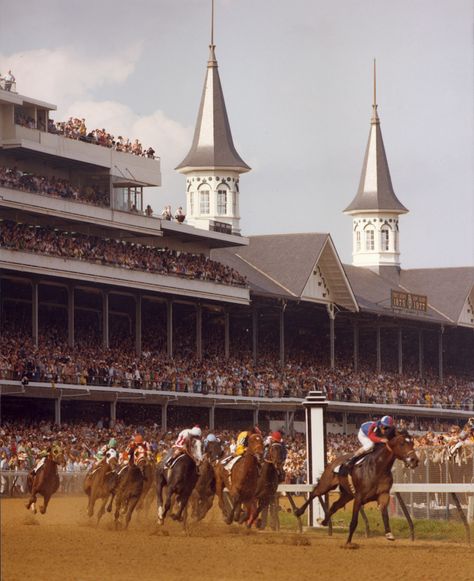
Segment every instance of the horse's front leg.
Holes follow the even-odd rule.
[[[37,494],[35,490],[33,490],[31,494],[30,498],[26,504],[26,507],[29,511],[30,507],[32,511],[35,515],[37,513],[36,506],[37,498]]]
[[[125,524],[125,529],[127,529],[129,525],[131,518],[133,512],[140,498],[140,496],[136,496],[129,499],[127,509]]]
[[[43,504],[40,508],[40,510],[41,514],[45,514],[51,497],[51,494],[47,494],[43,495],[44,500]]]
[[[385,534],[385,538],[390,541],[394,541],[395,538],[391,531],[388,512],[388,506],[390,499],[389,493],[384,493],[379,496],[378,501],[379,506],[382,516],[384,526]]]
[[[353,505],[353,511],[349,529],[349,534],[348,538],[346,542],[346,548],[355,548],[358,546],[352,543],[352,538],[355,531],[357,527],[358,522],[358,518],[359,512],[362,506],[362,500],[360,495],[356,495]]]
[[[231,505],[231,509],[229,513],[225,519],[226,524],[230,524],[234,521],[236,510],[240,509],[241,502],[240,497],[241,496],[237,493],[233,498],[229,496],[230,503]]]
[[[88,516],[91,517],[93,516],[94,512],[94,508],[96,500],[96,498],[95,493],[91,490],[89,494],[88,509]]]
[[[156,487],[157,507],[157,516],[158,524],[162,525],[164,523],[163,494],[163,479],[161,475],[157,481]]]
[[[260,512],[258,508],[257,502],[255,499],[246,504],[248,519],[246,524],[247,528],[250,528],[257,518]]]

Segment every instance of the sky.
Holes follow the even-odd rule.
[[[401,261],[404,268],[474,265],[474,101],[473,0],[323,0],[215,0],[215,34],[216,54],[233,137],[239,154],[253,169],[240,179],[241,228],[245,235],[299,232],[330,232],[343,262],[351,262],[352,219],[342,213],[357,191],[369,129],[372,98],[372,60],[377,58],[377,93],[382,132],[396,195],[411,212],[401,218]],[[162,187],[149,192],[146,199],[157,211],[170,202],[174,208],[185,203],[185,178],[172,169],[184,158],[191,144],[206,69],[210,31],[210,0],[23,0],[19,2],[0,1],[0,73],[13,69],[19,93],[57,104],[56,121],[73,115],[85,118],[88,128],[103,127],[113,134],[139,139],[146,146],[152,145],[162,160]]]

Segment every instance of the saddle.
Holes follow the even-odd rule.
[[[362,464],[370,454],[371,452],[368,453],[363,455],[353,464],[351,468],[355,467],[353,466],[358,466]],[[338,475],[342,466],[346,462],[342,462],[338,464],[333,468],[333,473]]]
[[[228,456],[221,461],[221,463],[224,467],[229,473],[233,470],[232,469],[236,464],[242,457],[243,456]]]

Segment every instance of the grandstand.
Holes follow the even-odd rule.
[[[239,209],[240,175],[251,170],[234,148],[214,48],[211,44],[203,92],[191,149],[177,169],[185,176],[186,220],[172,218],[173,213],[157,214],[143,201],[148,187],[161,187],[160,157],[121,138],[86,131],[83,119],[56,125],[51,118],[56,106],[0,88],[0,291],[1,358],[0,379],[3,417],[42,418],[61,422],[85,418],[158,419],[163,429],[192,419],[213,428],[217,425],[280,422],[291,432],[302,418],[301,402],[310,389],[322,389],[329,397],[329,417],[347,433],[364,418],[389,412],[398,417],[435,419],[462,423],[474,410],[474,267],[404,270],[400,261],[400,216],[408,211],[394,193],[375,100],[359,189],[345,212],[352,217],[353,264],[343,265],[329,233],[304,233],[246,237],[241,235]]]

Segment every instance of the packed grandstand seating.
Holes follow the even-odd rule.
[[[48,177],[27,172],[22,171],[15,167],[0,167],[0,187],[4,187],[34,193],[42,194],[70,200],[78,201],[105,207],[110,205],[110,197],[108,192],[104,191],[99,187],[93,185],[89,185],[81,187],[74,186],[67,180],[53,176]]]
[[[151,147],[145,148],[138,139],[132,140],[119,136],[116,138],[104,129],[98,129],[88,130],[84,119],[70,117],[66,122],[56,122],[49,118],[47,132],[62,135],[68,138],[82,141],[143,157],[155,159],[155,150]],[[32,129],[47,130],[39,122],[37,123],[34,118],[18,110],[15,114],[15,124]]]
[[[300,360],[287,362],[282,371],[276,357],[269,354],[263,355],[255,365],[249,355],[240,352],[228,360],[217,354],[207,356],[201,362],[192,356],[192,346],[183,343],[174,359],[169,359],[163,351],[162,335],[150,331],[144,335],[144,348],[141,356],[136,355],[132,338],[115,326],[115,339],[108,350],[101,346],[101,339],[78,322],[76,345],[73,349],[67,345],[65,330],[49,326],[40,339],[38,347],[34,346],[31,336],[14,327],[4,328],[0,340],[0,377],[22,381],[88,385],[234,396],[268,397],[277,398],[292,397],[303,398],[310,390],[321,389],[329,400],[386,404],[408,405],[468,410],[474,410],[474,386],[471,380],[453,375],[446,375],[441,383],[433,374],[420,379],[417,375],[378,374],[365,369],[356,372],[348,365],[332,370],[322,363]],[[208,352],[219,352],[216,346]]]
[[[92,262],[103,265],[117,266],[124,269],[141,270],[157,274],[179,276],[184,278],[210,281],[222,284],[243,287],[247,285],[245,278],[233,269],[199,254],[193,254],[118,240],[101,238],[74,232],[60,231],[55,228],[14,222],[4,219],[0,224],[0,247]]]
[[[156,423],[128,424],[118,420],[114,427],[109,426],[107,420],[102,419],[94,423],[79,422],[55,426],[45,421],[30,424],[18,421],[4,422],[0,429],[0,470],[29,470],[34,466],[40,452],[46,449],[54,442],[61,443],[65,450],[66,464],[62,469],[68,472],[85,472],[97,459],[99,451],[111,437],[116,438],[119,451],[124,451],[134,435],[139,431],[149,443],[154,459],[159,459],[174,442],[179,432],[184,426],[178,426],[164,433]],[[292,436],[283,434],[288,453],[285,465],[285,482],[290,483],[304,482],[306,477],[306,455],[304,434],[296,433]],[[452,426],[447,433],[419,432],[415,439],[417,448],[429,449],[431,454],[442,461],[459,441],[459,432],[456,426]],[[356,436],[329,433],[327,443],[327,460],[331,461],[340,455],[354,452],[358,445]],[[224,445],[225,453],[233,452],[238,431],[230,429],[221,429],[214,432]],[[474,451],[474,437],[463,441],[464,454],[472,455]],[[0,493],[6,492],[0,485]],[[0,480],[0,484],[5,485],[6,481]]]

